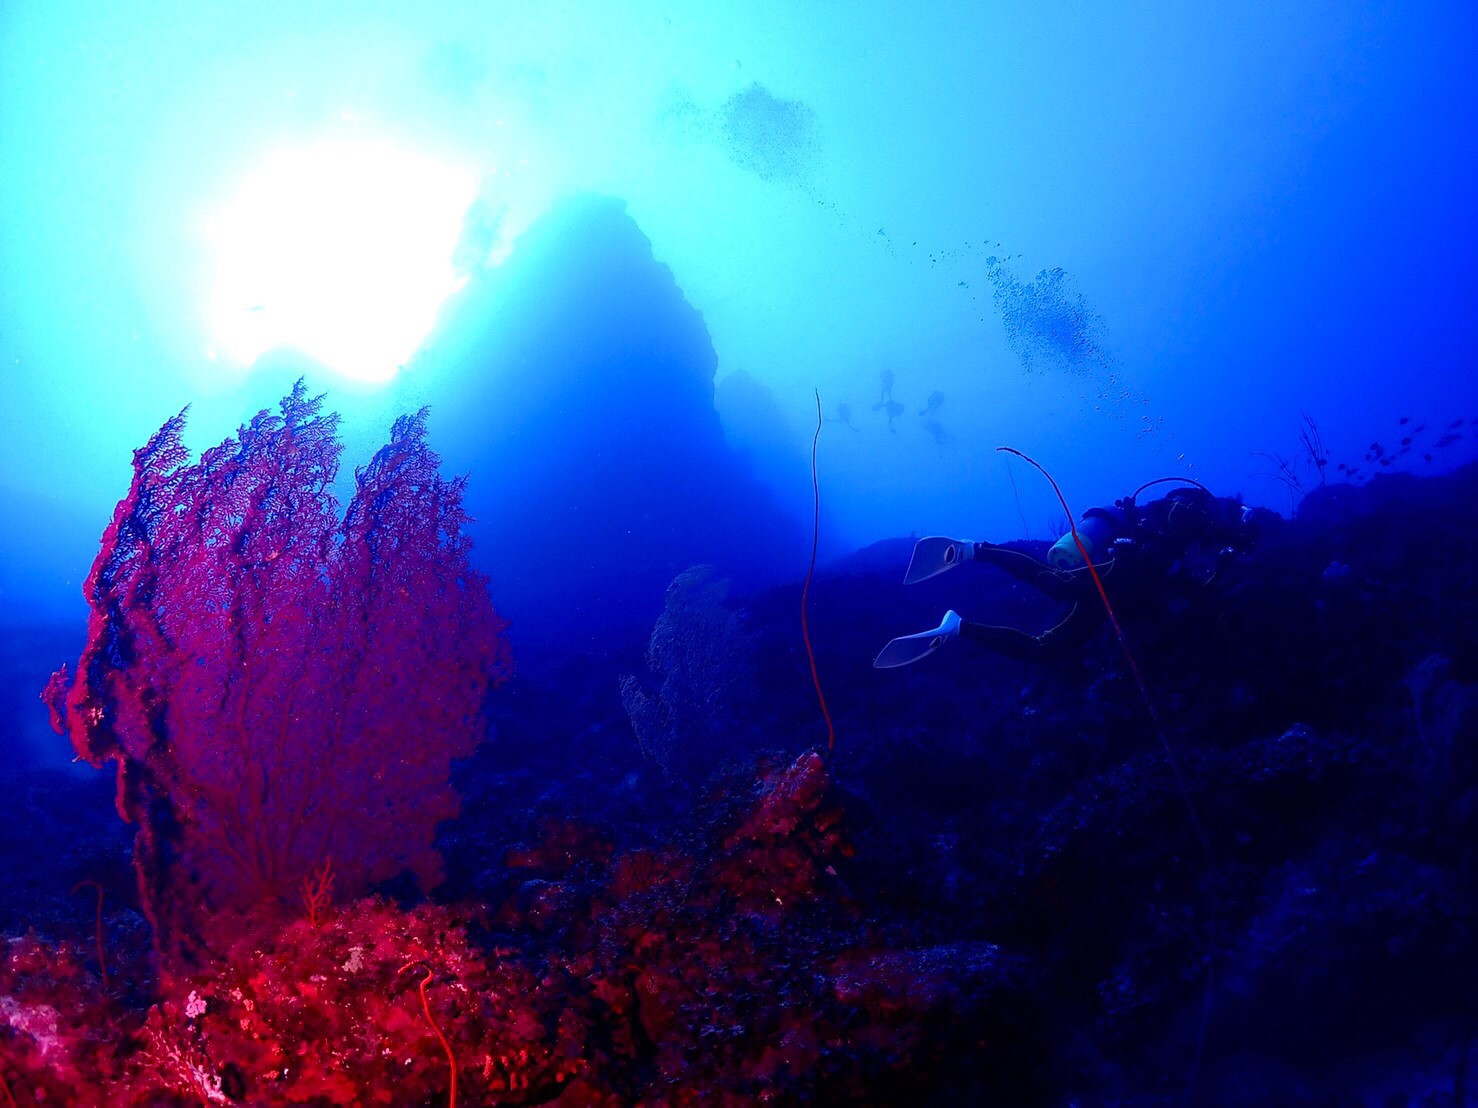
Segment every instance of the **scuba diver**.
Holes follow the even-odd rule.
[[[957,636],[981,643],[1007,656],[1023,660],[1047,657],[1078,641],[1104,615],[1104,605],[1082,551],[1086,552],[1106,591],[1133,604],[1136,598],[1169,593],[1187,597],[1205,587],[1227,561],[1249,548],[1255,540],[1260,520],[1272,513],[1247,508],[1236,499],[1215,497],[1205,486],[1188,478],[1170,477],[1150,481],[1110,507],[1089,508],[1077,524],[1077,539],[1070,530],[1051,546],[1045,562],[1019,550],[991,543],[929,537],[917,540],[905,577],[905,584],[922,581],[969,561],[994,565],[1053,599],[1072,605],[1062,621],[1040,634],[964,620],[951,609],[936,629],[890,640],[874,661],[875,668],[890,668],[918,661]],[[1150,486],[1173,481],[1186,484],[1141,507],[1136,498]]]

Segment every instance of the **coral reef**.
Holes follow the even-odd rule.
[[[98,1104],[111,1103],[106,1091],[133,1084],[139,1074],[115,1033],[123,1021],[124,1009],[103,991],[98,977],[86,968],[88,952],[68,944],[52,946],[31,935],[6,941],[0,961],[0,1082],[0,1103],[76,1103],[80,1089],[96,1090]]]
[[[241,944],[208,971],[174,981],[166,998],[152,1009],[141,1031],[157,1081],[191,1097],[253,1103],[420,1103],[447,1098],[452,1080],[446,1049],[456,1061],[459,1093],[469,1103],[525,1103],[546,1100],[575,1072],[583,1030],[574,1021],[560,1021],[561,999],[527,960],[478,949],[469,942],[464,922],[446,908],[428,904],[408,911],[375,899],[344,906],[316,928],[305,919],[292,924],[265,944]]]
[[[812,754],[773,769],[722,806],[714,854],[692,856],[675,847],[610,857],[609,845],[577,827],[549,826],[544,843],[509,858],[514,867],[550,875],[527,881],[491,922],[430,902],[408,909],[374,897],[338,907],[317,923],[299,918],[272,935],[243,938],[215,959],[157,981],[158,999],[146,1012],[121,1006],[83,966],[83,952],[27,939],[12,941],[0,971],[0,1069],[14,1097],[42,1100],[90,1091],[95,1103],[328,1104],[438,1103],[451,1096],[453,1064],[463,1103],[686,1103],[700,1095],[748,1103],[864,1093],[926,1058],[941,1058],[950,1039],[920,1035],[926,1023],[949,1023],[968,986],[974,995],[1008,979],[1000,953],[984,943],[911,952],[860,939],[833,864],[850,854],[822,759]]]

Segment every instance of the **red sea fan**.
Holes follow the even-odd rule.
[[[437,823],[456,814],[458,801],[448,782],[450,759],[468,755],[484,733],[484,696],[510,669],[503,622],[490,603],[485,579],[469,563],[459,480],[444,481],[425,441],[426,411],[396,421],[389,443],[355,476],[357,488],[341,523],[331,489],[340,453],[335,415],[323,415],[300,381],[275,415],[265,411],[194,464],[179,439],[185,413],[170,420],[134,458],[134,480],[105,534],[84,592],[93,612],[75,680],[63,666],[46,689],[55,725],[90,764],[118,763],[118,811],[139,827],[136,855],[141,890],[162,953],[177,957],[229,941],[249,917],[282,914],[315,867],[331,857],[339,893],[347,898],[408,869],[427,887],[439,878],[439,858],[431,847]]]

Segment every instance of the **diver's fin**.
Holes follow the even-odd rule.
[[[906,584],[915,583],[944,572],[967,560],[971,560],[974,555],[974,542],[934,536],[917,540],[904,579]]]
[[[911,664],[938,649],[947,640],[958,636],[961,620],[957,613],[950,609],[945,615],[939,627],[931,631],[895,638],[884,647],[873,663],[874,668],[890,668]]]

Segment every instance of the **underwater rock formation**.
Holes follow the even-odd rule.
[[[437,824],[457,812],[457,796],[448,784],[450,760],[470,753],[486,731],[481,707],[488,688],[509,672],[509,654],[483,577],[470,567],[461,506],[463,481],[444,481],[425,439],[426,411],[396,421],[389,444],[356,474],[356,491],[341,521],[331,488],[340,454],[336,422],[299,383],[274,416],[265,411],[193,464],[180,438],[185,413],[171,419],[135,457],[133,482],[105,534],[85,590],[92,611],[87,643],[75,672],[59,669],[46,690],[54,725],[92,766],[117,763],[119,814],[138,825],[136,859],[141,893],[160,951],[173,963],[224,944],[248,921],[279,916],[318,867],[331,862],[341,895],[351,896],[409,869],[425,887],[438,880],[440,859],[431,846]]]
[[[446,435],[448,464],[455,470],[500,476],[469,488],[467,504],[479,557],[498,570],[500,608],[510,617],[522,665],[552,647],[561,653],[597,640],[606,628],[649,629],[669,582],[689,565],[711,563],[742,586],[796,572],[806,549],[799,526],[778,509],[738,453],[727,444],[714,406],[716,355],[703,322],[619,200],[587,196],[560,206],[526,231],[502,266],[479,273],[451,303],[423,355],[427,393]]]

